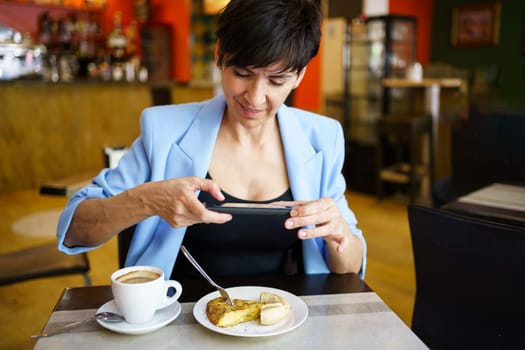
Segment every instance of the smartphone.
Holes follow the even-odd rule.
[[[285,206],[268,203],[269,204],[255,203],[235,203],[225,202],[227,203],[208,204],[204,203],[207,209],[219,212],[229,213],[233,215],[269,215],[282,216],[289,217],[289,213],[292,208],[291,206]]]

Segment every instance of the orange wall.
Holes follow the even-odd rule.
[[[321,58],[321,53],[323,49],[323,41],[321,37],[321,47],[319,48],[319,52],[316,57],[313,58],[309,64],[304,78],[298,88],[294,91],[293,100],[293,105],[296,107],[301,108],[315,112],[320,112],[322,107],[321,76],[321,69],[322,65]]]
[[[151,0],[152,12],[151,21],[161,23],[169,24],[172,29],[172,76],[165,78],[174,80],[178,82],[189,82],[191,78],[190,29],[191,0]],[[103,27],[106,34],[110,31],[113,26],[113,16],[116,11],[122,11],[122,21],[124,27],[128,26],[135,18],[133,8],[134,0],[120,0],[118,1],[108,1],[104,13],[104,20]]]
[[[151,0],[153,11],[153,17],[154,21],[170,24],[173,30],[172,43],[173,56],[172,63],[172,79],[179,82],[189,82],[191,78],[191,71],[190,67],[191,63],[190,32],[191,22],[191,0]]]
[[[434,5],[434,0],[389,0],[389,14],[406,15],[415,16],[417,20],[416,55],[416,60],[425,65],[430,61],[431,47],[432,17]]]
[[[321,56],[319,53],[309,64],[304,78],[299,87],[295,91],[293,97],[293,105],[297,107],[306,109],[311,111],[318,112],[321,107]]]
[[[127,26],[131,23],[134,18],[133,4],[133,0],[121,0],[119,1],[107,1],[106,5],[104,9],[103,14],[102,25],[103,33],[107,35],[112,31],[114,24],[114,16],[116,12],[121,12],[122,16],[122,23],[123,27]]]

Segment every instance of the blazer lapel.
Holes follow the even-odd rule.
[[[167,170],[166,178],[186,176],[194,176],[205,177],[209,165],[224,111],[225,105],[225,101],[222,96],[218,96],[203,106],[179,143],[173,145],[170,156],[171,160],[167,163],[174,165]]]
[[[321,181],[322,163],[323,155],[315,150],[307,136],[303,131],[302,127],[293,112],[288,107],[284,106],[279,110],[278,119],[284,149],[284,153],[291,189],[295,200],[308,200],[319,199],[320,194],[319,189],[319,185]]]

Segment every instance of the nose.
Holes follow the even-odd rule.
[[[263,79],[253,79],[247,87],[245,95],[246,100],[250,103],[251,106],[258,106],[263,104],[266,100],[266,93],[267,93],[265,84]]]

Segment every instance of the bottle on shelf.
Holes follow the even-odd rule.
[[[112,73],[112,79],[116,81],[120,81],[124,78],[126,57],[126,48],[128,44],[128,39],[123,32],[122,27],[122,16],[121,12],[116,12],[114,18],[114,27],[112,32],[108,35],[107,42],[107,46],[109,50],[110,58],[110,62]]]
[[[126,49],[128,42],[128,40],[122,30],[122,16],[121,12],[116,12],[114,18],[114,27],[112,32],[108,36],[107,41],[107,45],[110,50],[110,54],[115,61],[122,61],[125,57]]]

